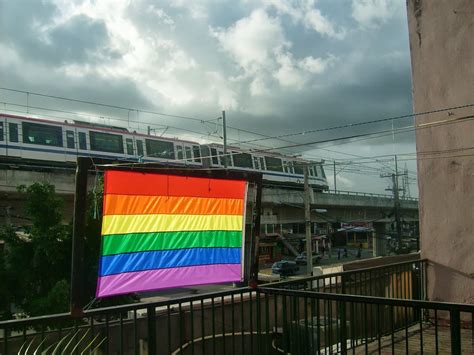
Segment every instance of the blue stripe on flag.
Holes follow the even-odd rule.
[[[197,248],[173,250],[156,251],[132,253],[104,256],[101,257],[100,276],[129,272],[158,269],[191,266],[217,264],[239,264],[241,261],[241,247],[237,248]]]

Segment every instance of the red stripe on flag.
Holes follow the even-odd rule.
[[[189,177],[161,174],[109,170],[105,172],[105,180],[104,193],[109,194],[163,196],[178,196],[195,197],[218,198],[244,199],[246,185],[246,181],[238,180],[229,180],[206,178]]]

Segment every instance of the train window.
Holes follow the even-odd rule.
[[[185,153],[186,159],[192,161],[192,154],[191,147],[187,146],[183,147],[185,148]]]
[[[147,156],[159,158],[170,159],[175,159],[174,146],[172,142],[156,140],[149,139],[145,139],[146,148]]]
[[[144,156],[143,143],[143,141],[139,140],[136,141],[137,149],[137,154],[140,156]]]
[[[183,148],[181,145],[178,145],[176,146],[177,150],[177,158],[178,160],[182,160],[184,159]]]
[[[127,137],[126,142],[127,155],[134,155],[133,142],[133,140],[129,138],[128,139]]]
[[[224,165],[224,158],[223,153],[222,151],[218,151],[219,161],[220,165]]]
[[[250,154],[246,153],[235,153],[233,154],[234,166],[238,167],[247,168],[253,168],[252,161],[252,157]]]
[[[260,157],[259,160],[260,158],[260,169],[264,170],[266,169],[265,166],[265,161],[264,157]]]
[[[310,168],[310,176],[317,176],[317,168],[314,166]]]
[[[322,167],[323,166],[319,166],[317,167],[318,171],[318,175],[321,177],[326,178],[325,172],[324,171]]]
[[[253,161],[255,169],[260,169],[259,162],[259,158],[255,156],[253,156]]]
[[[79,132],[78,135],[79,145],[79,149],[83,150],[87,150],[86,138],[86,134],[83,132]]]
[[[90,131],[90,144],[91,150],[123,154],[124,150],[123,147],[123,140],[121,135],[118,135],[93,131]]]
[[[212,162],[214,165],[219,165],[219,160],[217,150],[215,148],[211,148],[211,152]]]
[[[193,145],[193,149],[194,159],[195,162],[201,163],[201,156],[200,147],[195,145]]]
[[[0,141],[3,141],[4,139],[4,129],[3,122],[0,122]]]
[[[66,136],[67,148],[74,149],[75,149],[74,131],[67,130],[66,132]]]
[[[304,175],[304,171],[303,166],[301,163],[294,163],[294,170],[295,174]]]
[[[12,142],[18,142],[18,125],[14,123],[9,123],[9,141]]]
[[[22,122],[23,136],[23,143],[46,145],[55,146],[63,146],[62,128],[60,127],[41,124],[26,122]]]
[[[280,158],[270,157],[266,156],[265,159],[267,170],[283,172],[283,168],[282,161]]]

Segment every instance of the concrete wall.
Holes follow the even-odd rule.
[[[428,296],[433,300],[474,303],[474,149],[474,119],[474,108],[471,107],[416,117],[416,124],[421,125],[416,132],[416,138],[418,157],[418,176],[420,207],[421,251],[422,257],[430,260],[428,279],[429,287]],[[442,108],[474,103],[474,0],[408,0],[407,5],[412,68],[414,112],[418,113]],[[433,123],[453,119],[450,123],[433,125]]]

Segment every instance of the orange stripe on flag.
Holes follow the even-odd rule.
[[[144,196],[122,195],[105,195],[104,215],[122,215],[145,214],[181,214],[204,215],[242,215],[244,207],[244,199],[225,199],[169,196]]]

